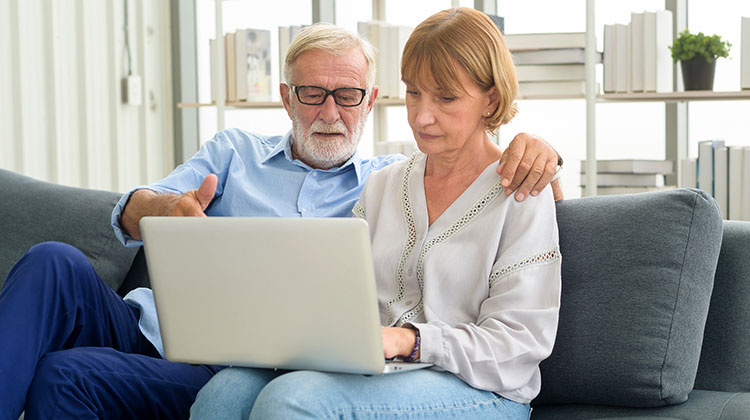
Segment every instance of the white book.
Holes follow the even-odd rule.
[[[647,186],[597,186],[597,195],[611,195],[632,194],[648,192],[662,191],[674,189],[674,186],[651,187]]]
[[[724,146],[724,140],[707,140],[705,141],[700,141],[698,145],[697,184],[697,188],[701,189],[713,197],[714,194],[713,174],[714,172],[714,150],[715,148]]]
[[[585,81],[538,81],[534,82],[519,82],[518,99],[526,99],[540,97],[576,97],[585,95]]]
[[[400,25],[396,25],[392,27],[392,37],[393,44],[392,55],[392,59],[394,66],[389,73],[392,91],[395,97],[401,98],[405,98],[406,86],[401,80],[401,60],[403,51],[406,43],[413,30],[412,27]]]
[[[651,160],[629,159],[623,159],[619,160],[597,160],[597,173],[629,173],[652,174],[672,174],[674,170],[673,161],[669,160]],[[586,160],[582,160],[580,173],[585,173]]]
[[[671,11],[664,10],[653,12],[644,12],[644,91],[651,92],[671,92],[673,89],[673,63],[668,46],[672,44],[672,16]]]
[[[289,82],[285,80],[285,61],[291,40],[291,32],[289,26],[279,26],[278,30],[279,46],[279,79],[280,83]]]
[[[681,173],[680,178],[679,187],[684,188],[696,188],[697,182],[697,158],[687,158],[681,160],[680,165]]]
[[[585,32],[577,32],[573,33],[539,33],[517,34],[504,34],[504,38],[507,46],[511,51],[517,51],[547,49],[570,48],[585,48],[586,42],[586,36]]]
[[[248,45],[248,37],[249,31],[246,29],[239,29],[235,31],[235,44],[236,82],[236,101],[248,101],[248,82],[246,76],[248,72],[248,64],[244,57],[245,57]]]
[[[237,102],[236,70],[235,47],[235,33],[227,33],[225,36],[225,58],[226,80],[226,84],[227,92],[226,97],[228,102]]]
[[[516,66],[517,77],[519,82],[542,81],[558,81],[581,80],[585,80],[585,64],[553,64],[551,65],[522,65]]]
[[[272,97],[271,52],[271,38],[269,30],[255,29],[247,29],[245,33],[245,40],[242,44],[245,49],[239,50],[237,60],[242,62],[237,68],[245,70],[237,77],[245,79],[240,83],[237,84],[246,90],[242,95],[246,97],[248,101],[254,101],[259,102],[270,101]]]
[[[740,43],[741,53],[741,89],[750,89],[750,17],[742,17],[741,28],[741,39]]]
[[[609,173],[597,173],[597,187],[606,186],[633,186],[656,187],[661,187],[665,186],[665,176],[662,174],[631,174]],[[581,174],[581,185],[586,186],[586,174]]]
[[[630,34],[631,58],[630,64],[631,84],[631,91],[636,92],[643,92],[644,80],[643,82],[644,68],[643,60],[644,54],[643,50],[644,46],[644,13],[631,13],[631,30]]]
[[[219,86],[218,83],[217,65],[216,58],[216,54],[218,54],[216,44],[216,39],[209,39],[209,45],[210,67],[211,89],[211,102],[216,104]]]
[[[742,191],[743,169],[744,147],[733,146],[729,147],[728,154],[728,219],[733,220],[742,220]]]
[[[380,89],[379,96],[386,98],[393,98],[397,93],[392,92],[392,86],[390,82],[391,73],[395,67],[392,61],[393,46],[391,25],[383,22],[378,22],[378,47],[379,45],[378,60],[376,63]]]
[[[611,93],[615,92],[615,88],[616,66],[615,62],[616,56],[616,29],[615,25],[608,24],[610,25],[604,25],[604,40],[603,63],[603,88],[605,93]]]
[[[515,65],[538,64],[585,64],[585,49],[581,48],[573,48],[571,49],[553,49],[525,51],[512,52]],[[600,63],[602,58],[601,53],[595,53],[595,63]]]
[[[629,42],[628,29],[628,25],[620,24],[616,24],[616,37],[615,76],[615,91],[624,93],[628,91],[629,85],[629,72],[630,66],[628,60]]]
[[[714,149],[714,197],[720,208],[724,220],[728,219],[728,148],[724,146],[720,146]]]
[[[750,221],[750,147],[745,147],[743,155],[743,166],[742,189],[742,220]]]

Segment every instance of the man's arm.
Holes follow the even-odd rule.
[[[122,229],[135,240],[142,240],[139,224],[141,218],[147,216],[189,216],[206,217],[204,211],[214,197],[218,182],[216,175],[208,174],[198,189],[191,190],[182,195],[172,194],[158,194],[150,190],[144,189],[133,192],[122,213],[120,221]]]
[[[504,152],[497,170],[501,177],[501,183],[505,188],[505,192],[507,196],[514,192],[516,201],[522,201],[530,194],[535,197],[551,182],[555,201],[563,200],[563,196],[558,179],[553,180],[558,170],[558,164],[561,168],[562,161],[557,152],[542,139],[525,133],[518,133]]]

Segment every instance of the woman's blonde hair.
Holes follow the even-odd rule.
[[[499,99],[498,107],[485,120],[485,130],[494,134],[500,126],[509,122],[517,112],[517,107],[514,102],[518,91],[518,83],[512,58],[499,29],[487,15],[477,10],[469,8],[458,8],[441,11],[431,16],[416,27],[406,43],[402,57],[401,72],[403,80],[412,83],[434,82],[447,95],[467,94],[458,80],[457,64],[463,68],[475,84],[486,92],[495,86]]]
[[[354,47],[359,47],[366,59],[368,67],[366,78],[366,88],[369,92],[373,86],[375,78],[375,54],[373,46],[366,40],[343,28],[327,23],[315,23],[299,32],[290,45],[285,60],[284,75],[287,83],[291,83],[291,66],[300,55],[309,50],[320,50],[333,55],[340,55]]]

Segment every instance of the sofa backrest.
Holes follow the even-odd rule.
[[[661,192],[564,200],[556,205],[562,258],[562,294],[558,334],[552,355],[541,364],[543,387],[535,405],[576,403],[644,407],[659,406],[683,402],[693,388],[722,235],[722,219],[715,201],[702,191],[681,189]]]
[[[114,192],[68,187],[40,181],[5,170],[0,169],[0,220],[4,221],[0,233],[0,286],[4,283],[8,273],[17,260],[33,245],[47,241],[58,241],[70,244],[81,250],[90,260],[99,276],[114,290],[120,288],[138,249],[124,248],[115,237],[110,222],[111,211],[121,195]]]
[[[695,389],[712,390],[730,392],[750,392],[750,222],[724,221],[724,233],[704,336],[698,372],[695,385]]]

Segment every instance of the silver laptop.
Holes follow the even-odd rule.
[[[429,364],[384,361],[368,225],[363,219],[315,218],[145,217],[140,223],[166,358],[180,362],[286,369],[303,369],[364,374],[379,374],[422,368]]]

